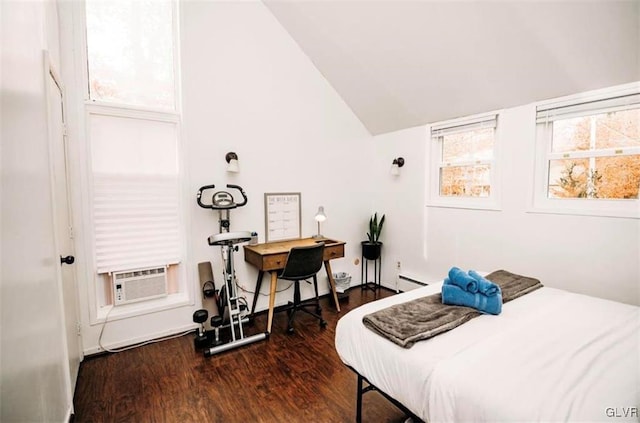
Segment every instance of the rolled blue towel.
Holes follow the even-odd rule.
[[[478,292],[483,294],[487,296],[492,296],[496,295],[499,291],[499,287],[494,283],[488,280],[473,270],[469,270],[467,274],[477,281]]]
[[[445,282],[442,287],[442,300],[443,304],[471,307],[481,312],[494,315],[501,314],[502,300],[500,289],[496,295],[490,297],[477,293],[470,293],[463,290],[456,285],[448,284]]]
[[[478,293],[478,282],[461,269],[457,267],[452,267],[449,271],[448,275],[451,284],[455,285],[461,288],[465,291],[472,293]]]

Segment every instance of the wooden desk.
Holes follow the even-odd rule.
[[[255,311],[256,303],[260,290],[264,273],[267,271],[271,272],[271,277],[268,318],[267,327],[267,332],[271,332],[275,300],[278,271],[284,268],[289,252],[292,247],[312,245],[317,242],[325,242],[324,255],[324,265],[329,281],[337,311],[339,312],[340,308],[330,264],[330,260],[338,258],[344,257],[344,246],[346,242],[323,238],[304,238],[294,240],[273,242],[260,244],[248,245],[244,245],[244,251],[245,261],[255,266],[259,271],[256,287],[251,310],[251,316]]]

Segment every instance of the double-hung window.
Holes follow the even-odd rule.
[[[640,185],[640,93],[636,85],[623,90],[611,90],[589,97],[539,105],[536,112],[538,152],[536,181],[535,206],[544,210],[567,213],[626,217],[640,217],[638,196]]]
[[[168,294],[184,292],[186,286],[178,265],[183,259],[183,231],[181,205],[179,133],[180,122],[177,68],[177,34],[176,3],[171,1],[101,0],[86,0],[84,4],[86,31],[86,83],[85,122],[88,141],[90,183],[91,219],[93,234],[94,269],[103,288],[97,290],[96,304],[103,306],[112,303],[109,294],[110,274],[165,267],[169,278]]]
[[[497,128],[498,116],[493,114],[435,124],[431,126],[431,167],[429,197],[429,206],[498,209],[498,193],[496,156],[497,146]]]

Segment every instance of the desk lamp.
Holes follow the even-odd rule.
[[[327,217],[324,211],[324,207],[320,206],[315,216],[315,220],[317,221],[318,228],[318,232],[317,234],[312,237],[314,238],[323,238],[320,231],[320,222],[321,222],[325,221]]]

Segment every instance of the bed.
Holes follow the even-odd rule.
[[[358,374],[357,422],[361,419],[362,393],[375,388],[413,417],[430,422],[446,422],[617,421],[639,421],[638,412],[640,401],[640,311],[639,307],[543,287],[503,305],[500,316],[481,315],[449,331],[416,343],[410,349],[399,346],[362,325],[363,316],[391,306],[440,292],[442,281],[424,287],[362,305],[346,314],[338,321],[335,339],[336,349],[342,362]]]

